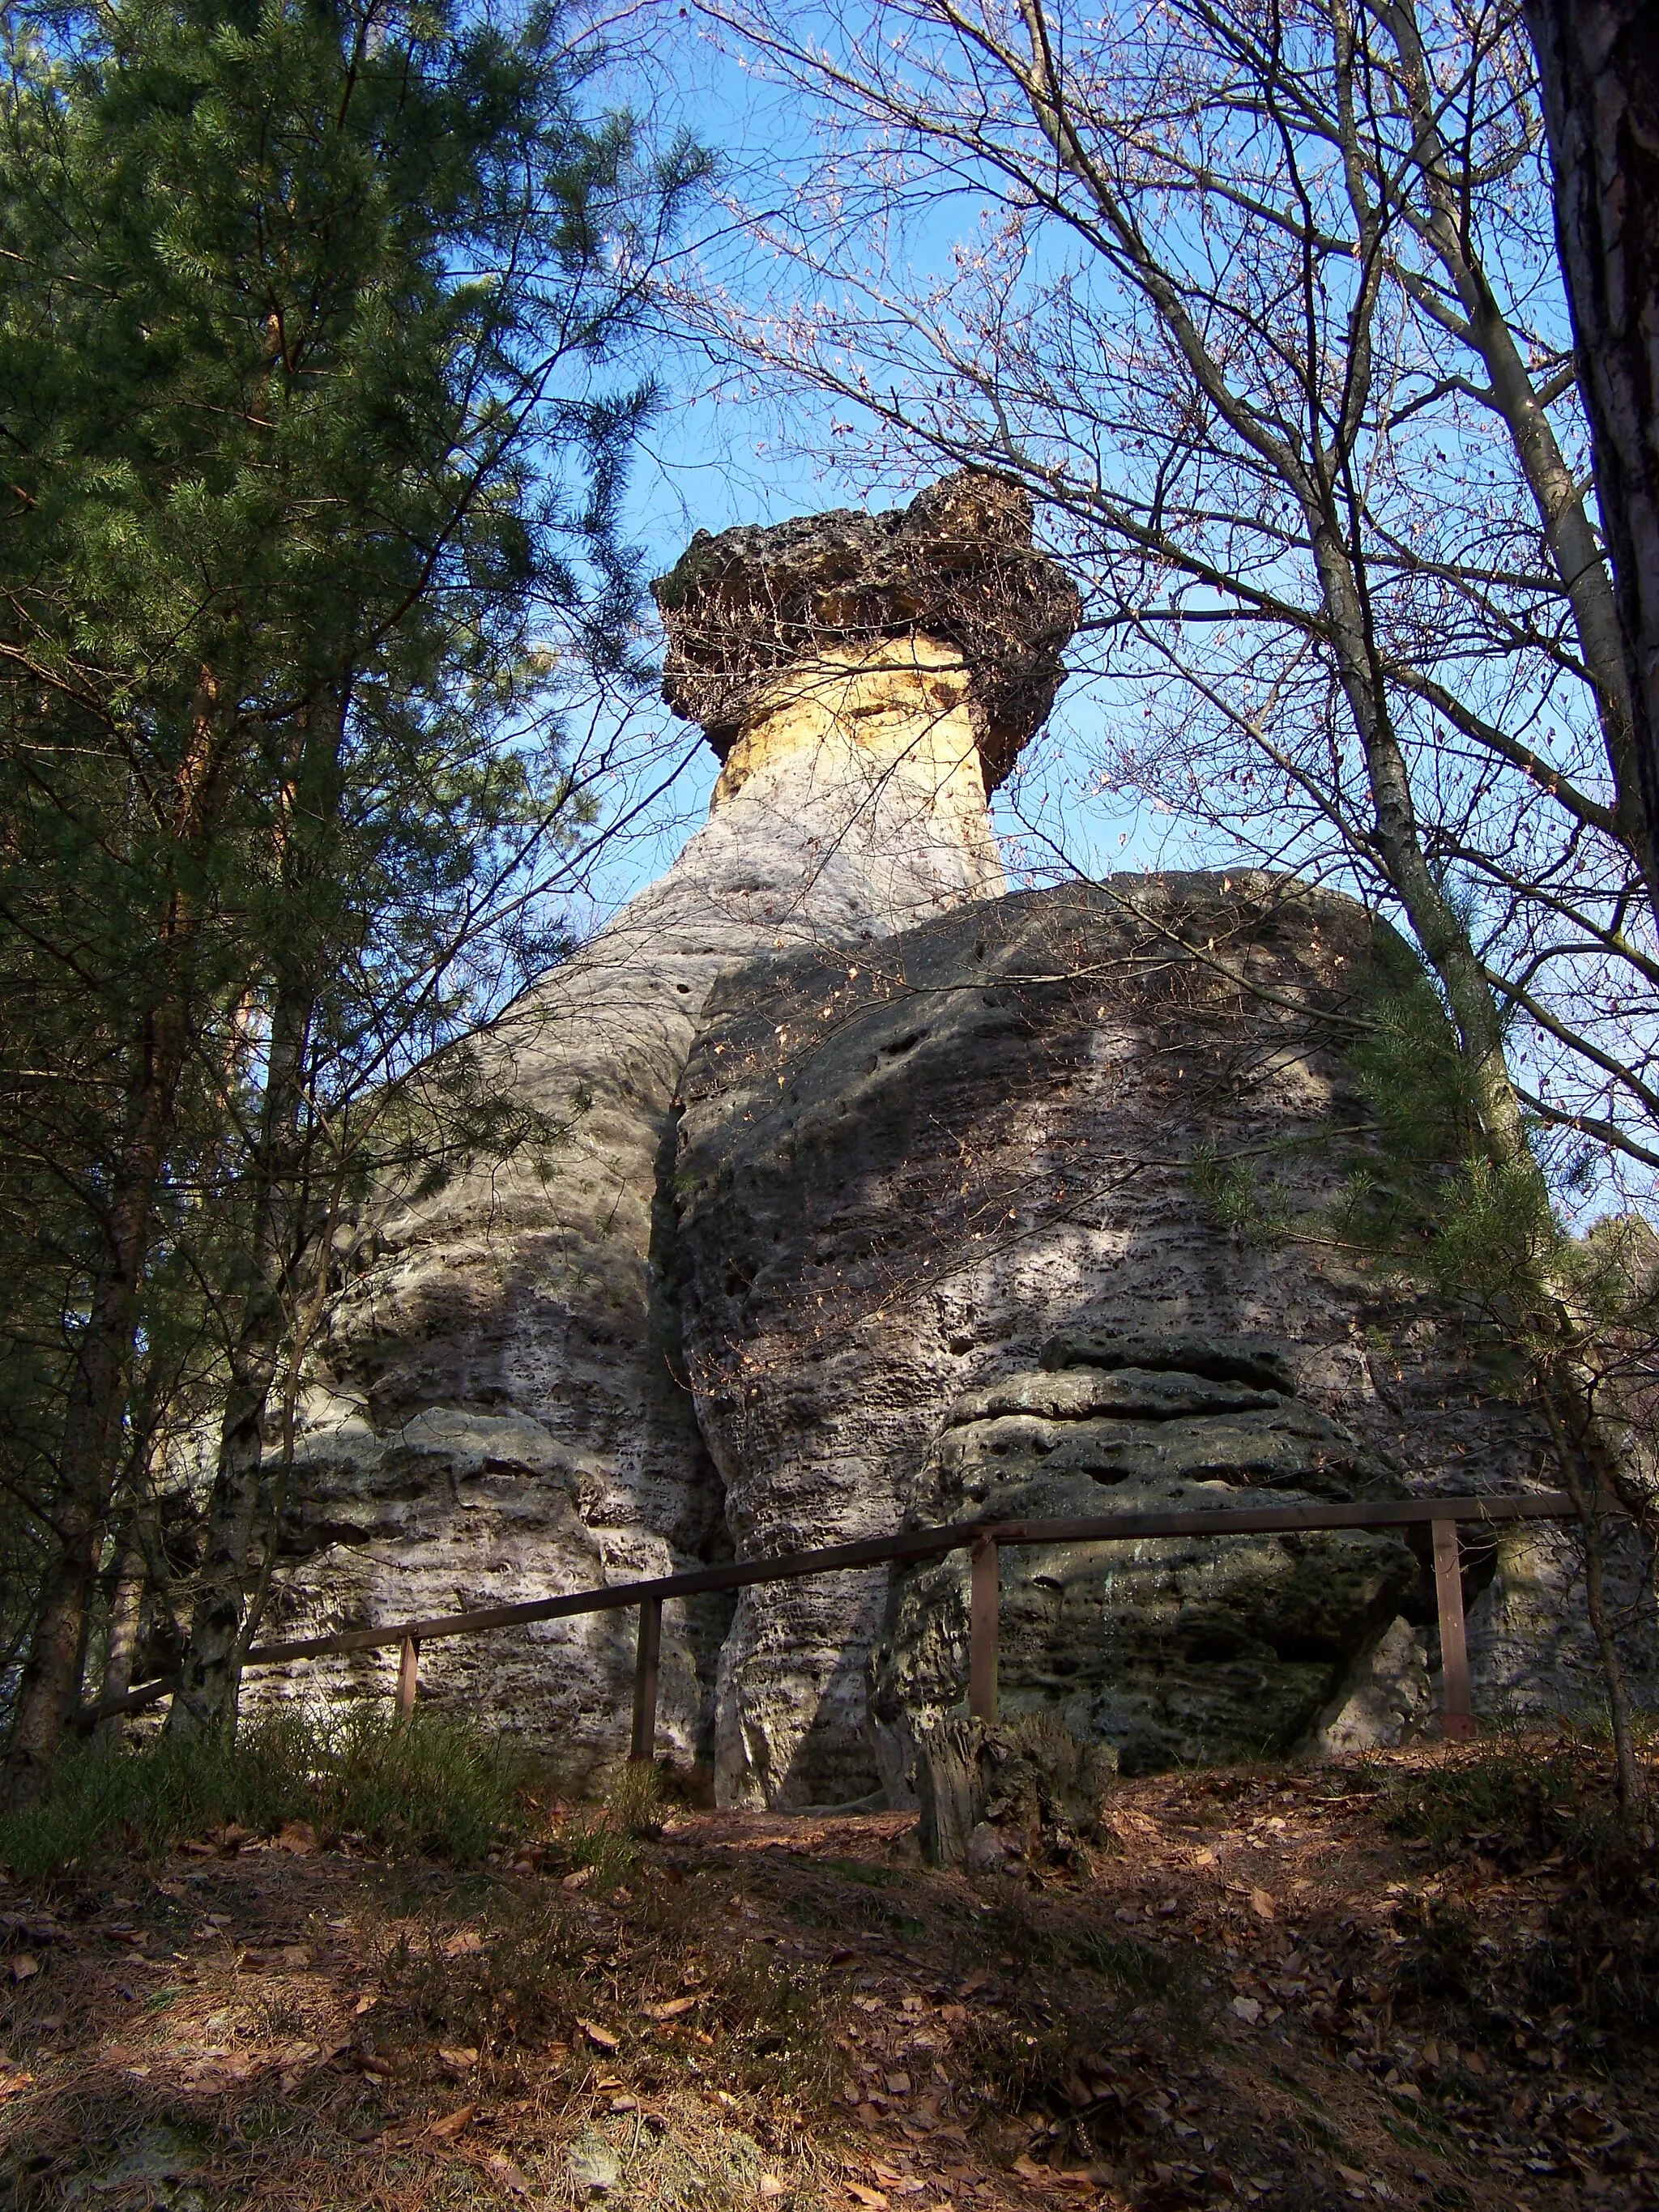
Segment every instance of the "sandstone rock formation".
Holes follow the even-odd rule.
[[[1058,1337],[1271,1338],[1282,1406],[1224,1424],[1244,1457],[1164,1461],[1143,1444],[1125,1463],[1139,1480],[1250,1479],[1425,1492],[1553,1486],[1544,1437],[1449,1314],[1417,1289],[1297,1232],[1336,1198],[1370,1140],[1346,1051],[1381,941],[1370,918],[1344,897],[1251,874],[1123,878],[971,906],[849,958],[803,949],[720,978],[684,1078],[676,1262],[687,1367],[739,1553],[763,1553],[868,1535],[954,1504],[938,1486],[961,1437],[1004,1431],[984,1409],[1010,1393],[1101,1389],[1090,1372],[1048,1376],[1042,1348]],[[716,1739],[718,1787],[728,1799],[797,1803],[853,1800],[878,1784],[868,1674],[888,1600],[885,1574],[869,1571],[745,1590],[720,1656]],[[1330,1698],[1341,1717],[1343,1662],[1363,1676],[1407,1593],[1402,1552],[1369,1541],[1319,1555],[1355,1560],[1352,1613],[1306,1645],[1274,1579],[1289,1554],[1267,1546],[1235,1570],[1190,1563],[1258,1671],[1282,1638],[1262,1739],[1284,1743]],[[1098,1692],[1143,1758],[1242,1740],[1241,1701],[1221,1655],[1190,1664],[1151,1633]],[[1582,1613],[1563,1615],[1549,1638],[1503,1629],[1476,1645],[1476,1698],[1561,1705],[1595,1683]],[[1528,1530],[1468,1553],[1468,1596],[1498,1573],[1481,1623],[1529,1585],[1559,1590],[1572,1551],[1554,1532]],[[1036,1561],[1006,1565],[1014,1608],[1049,1604]],[[1186,1712],[1160,1711],[1146,1683],[1162,1668],[1185,1674]],[[1177,1620],[1187,1598],[1177,1574],[1163,1617]]]
[[[1078,1741],[1110,1743],[1124,1772],[1255,1756],[1300,1744],[1370,1646],[1419,1594],[1420,1565],[1401,1538],[1355,1531],[1212,1540],[1187,1539],[1012,1547],[1001,1558],[1000,1705],[1004,1716],[1050,1712]],[[1281,1346],[1258,1340],[1189,1333],[1162,1337],[1058,1336],[1045,1346],[1037,1371],[1004,1376],[959,1396],[923,1471],[913,1516],[921,1522],[1079,1518],[1119,1510],[1197,1510],[1240,1503],[1240,1488],[1293,1503],[1401,1495],[1401,1480],[1336,1421],[1301,1399]],[[915,1729],[963,1705],[967,1693],[969,1561],[959,1553],[893,1576],[883,1638],[874,1656],[874,1750],[890,1798],[915,1795]]]
[[[1047,708],[1077,601],[1064,574],[1031,548],[1029,501],[948,483],[895,517],[841,517],[700,542],[695,557],[728,599],[747,576],[757,611],[832,566],[847,601],[830,635],[815,615],[781,639],[757,611],[750,646],[724,599],[721,650],[765,669],[764,684],[721,688],[717,744],[726,763],[706,823],[667,873],[477,1045],[492,1087],[566,1128],[563,1139],[464,1174],[436,1197],[384,1200],[334,1308],[302,1413],[285,1577],[270,1626],[293,1634],[525,1599],[706,1561],[728,1548],[721,1489],[700,1437],[661,1281],[672,1240],[676,1091],[712,981],[724,966],[793,945],[860,946],[1003,887],[987,814],[981,739],[1003,764]],[[422,1663],[424,1690],[492,1717],[561,1756],[575,1779],[623,1742],[632,1620],[619,1613],[556,1623],[489,1642],[433,1644]],[[721,1607],[672,1607],[665,1626],[661,1727],[665,1747],[688,1762],[703,1747]],[[387,1661],[368,1656],[250,1682],[253,1701],[314,1690],[384,1692]],[[708,597],[685,562],[661,588],[675,661],[706,652]],[[959,647],[978,606],[1021,679],[992,681]],[[962,533],[994,507],[994,555]],[[923,627],[937,606],[945,636]]]
[[[270,1626],[295,1633],[522,1600],[715,1559],[805,1547],[1004,1501],[1073,1511],[1083,1498],[1213,1498],[1249,1483],[1310,1496],[1516,1486],[1547,1480],[1545,1442],[1443,1309],[1302,1231],[1328,1207],[1370,1141],[1346,1054],[1383,937],[1352,901],[1261,874],[1162,876],[1006,896],[985,799],[1049,705],[1078,602],[1069,581],[1032,548],[1030,506],[996,481],[951,478],[893,516],[839,515],[698,541],[659,588],[670,640],[667,696],[704,724],[724,764],[708,819],[668,872],[476,1047],[492,1084],[563,1133],[420,1199],[385,1193],[348,1263],[303,1411],[284,1578]],[[1307,1740],[1361,1745],[1421,1715],[1426,1595],[1416,1558],[1395,1539],[1347,1537],[1011,1560],[1004,1679],[1022,1727],[1059,1729],[1085,1771]],[[677,1764],[710,1766],[725,1802],[822,1803],[911,1787],[915,1731],[961,1693],[960,1562],[889,1584],[881,1571],[762,1587],[667,1611],[659,1740]],[[422,1692],[517,1731],[579,1782],[625,1748],[633,1622],[620,1612],[426,1649]],[[1592,1678],[1581,1620],[1552,1607],[1573,1564],[1564,1538],[1529,1530],[1468,1559],[1477,1696],[1558,1704]],[[324,1689],[386,1694],[387,1654],[252,1680],[251,1703]],[[997,1755],[1028,1782],[1030,1760],[1012,1740]]]

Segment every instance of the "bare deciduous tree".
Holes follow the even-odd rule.
[[[781,371],[845,412],[819,428],[842,439],[862,420],[893,459],[987,465],[1026,483],[1091,590],[1095,670],[1141,710],[1107,726],[1093,769],[1268,862],[1343,879],[1407,923],[1456,1024],[1486,1152],[1498,1167],[1530,1173],[1535,1127],[1561,1176],[1659,1166],[1655,960],[1626,671],[1594,513],[1528,52],[1513,6],[1178,3],[1086,18],[1036,0],[904,0],[857,16],[712,2],[704,16],[811,101],[820,132],[809,172],[779,210],[746,214],[768,285],[761,307],[746,270],[678,295],[682,313],[739,368]]]

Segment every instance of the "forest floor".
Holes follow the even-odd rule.
[[[1444,2206],[1484,2212],[1659,2206],[1659,1942],[1652,1848],[1623,1844],[1605,1818],[1605,1761],[1590,1748],[1540,1742],[1402,1751],[1356,1771],[1262,1767],[1126,1781],[1109,1800],[1101,1845],[1073,1869],[968,1878],[925,1869],[908,1818],[679,1814],[661,1836],[574,1865],[556,1817],[546,1843],[474,1874],[324,1849],[298,1824],[275,1838],[206,1838],[166,1860],[126,1860],[32,1891],[0,1887],[7,1982],[0,2016],[0,2206],[275,2208],[300,2212],[576,2204],[805,2212],[1081,2208]]]

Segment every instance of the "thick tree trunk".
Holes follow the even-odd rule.
[[[1525,13],[1537,54],[1547,124],[1555,167],[1558,241],[1574,319],[1582,386],[1591,427],[1594,468],[1603,532],[1609,550],[1632,701],[1632,742],[1647,832],[1650,880],[1659,881],[1659,22],[1651,0],[1525,0]]]
[[[139,1644],[148,1583],[148,1559],[139,1515],[135,1512],[121,1546],[111,1600],[108,1633],[99,1703],[105,1705],[118,1703],[130,1692]],[[125,1716],[110,1712],[98,1725],[95,1739],[102,1750],[118,1750],[124,1735]]]

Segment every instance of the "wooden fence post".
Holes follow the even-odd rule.
[[[637,1633],[630,1762],[650,1763],[654,1758],[654,1750],[662,1606],[661,1597],[651,1596],[640,1601]]]
[[[405,1636],[401,1643],[397,1692],[397,1713],[400,1719],[407,1720],[413,1714],[418,1687],[418,1661],[420,1646],[418,1639]]]
[[[1448,1739],[1468,1737],[1473,1728],[1458,1534],[1455,1521],[1440,1518],[1431,1523],[1443,1674],[1443,1735]]]
[[[971,1554],[969,1704],[970,1717],[994,1724],[998,1712],[998,1662],[1000,1597],[1000,1549],[995,1539],[982,1539],[974,1545]]]

